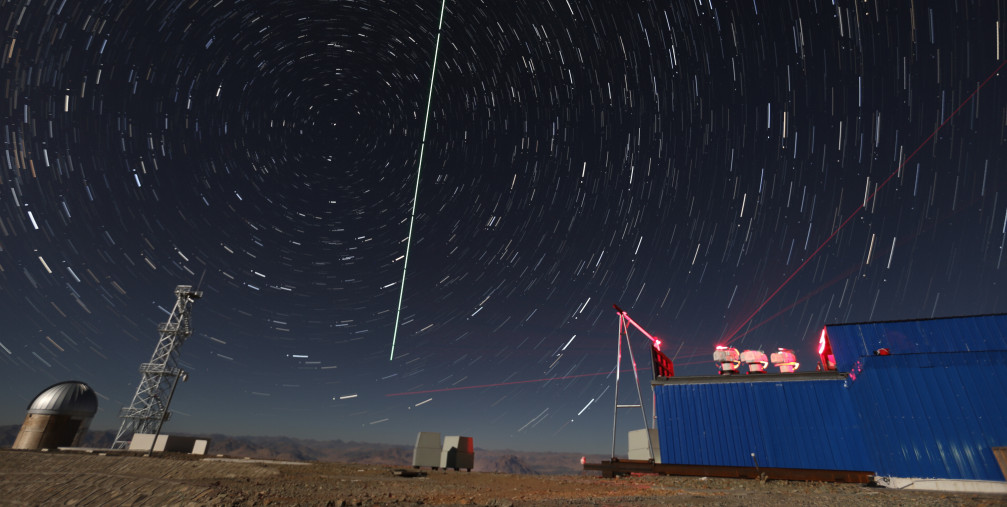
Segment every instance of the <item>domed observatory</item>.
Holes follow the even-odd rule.
[[[97,398],[93,389],[83,382],[68,381],[55,384],[40,392],[28,407],[26,417],[13,445],[13,449],[21,449],[34,450],[46,448],[69,447],[77,446],[89,427],[98,407]]]

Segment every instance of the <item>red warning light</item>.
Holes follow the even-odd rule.
[[[835,359],[827,333],[826,329],[824,327],[820,336],[818,353],[820,357],[820,362],[822,370],[829,371],[835,371],[837,368]]]

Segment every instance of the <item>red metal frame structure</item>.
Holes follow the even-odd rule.
[[[620,325],[621,327],[626,323],[632,324],[633,326],[651,340],[653,347],[659,350],[662,343],[660,339],[652,335],[641,326],[628,316],[628,314],[617,305],[613,303],[613,306],[620,316]]]
[[[618,410],[624,408],[640,408],[645,429],[652,429],[648,423],[642,399],[642,393],[639,386],[638,370],[629,338],[629,326],[631,325],[651,340],[651,347],[654,376],[673,376],[673,362],[660,351],[661,340],[649,333],[617,305],[612,304],[619,315],[619,331],[617,351],[617,364],[615,370],[615,388],[613,418],[612,447],[611,458],[615,460],[615,449],[617,429]],[[619,404],[619,387],[622,358],[622,350],[624,340],[629,354],[639,403],[635,404]],[[648,437],[648,443],[651,459],[654,459],[655,453],[652,440]]]

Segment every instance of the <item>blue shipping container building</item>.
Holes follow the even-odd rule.
[[[690,465],[755,466],[787,468],[869,471],[879,476],[946,479],[1005,480],[991,448],[1007,445],[1007,318],[1007,314],[908,321],[826,325],[820,340],[832,350],[837,371],[801,373],[668,378],[654,381],[655,396],[662,463]]]
[[[798,468],[833,470],[869,470],[870,463],[857,416],[850,409],[850,393],[846,386],[846,375],[797,373],[782,375],[677,378],[685,383],[655,385],[662,463],[751,467]]]

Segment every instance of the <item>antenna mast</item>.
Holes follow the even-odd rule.
[[[168,321],[158,326],[160,337],[150,361],[140,365],[141,381],[129,407],[123,408],[120,413],[121,425],[111,449],[122,449],[128,447],[134,433],[155,434],[160,432],[161,424],[171,416],[168,410],[174,388],[179,378],[185,381],[187,374],[178,367],[179,348],[192,333],[190,312],[192,303],[203,296],[201,291],[194,291],[190,285],[179,285],[174,290],[177,300]]]

